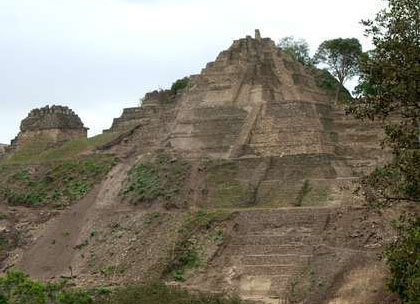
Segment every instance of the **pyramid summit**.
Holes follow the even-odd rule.
[[[325,85],[326,78],[335,85],[339,85],[327,72],[306,68],[289,55],[280,50],[271,39],[262,37],[257,29],[254,38],[248,36],[243,39],[235,40],[229,49],[221,52],[215,61],[207,64],[200,74],[191,76],[188,86],[180,93],[173,95],[170,91],[154,92],[146,95],[140,108],[125,109],[122,116],[114,121],[110,131],[122,130],[141,125],[141,129],[133,135],[139,139],[130,141],[140,149],[147,150],[163,146],[189,157],[232,158],[255,157],[281,157],[289,155],[327,155],[334,157],[356,158],[362,155],[379,162],[380,154],[369,143],[374,142],[379,133],[372,124],[364,131],[362,123],[345,117],[342,107],[335,104],[334,90]],[[153,133],[153,139],[149,138]]]

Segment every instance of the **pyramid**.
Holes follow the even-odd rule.
[[[332,76],[324,71],[305,67],[275,45],[274,41],[269,38],[262,38],[257,29],[255,36],[234,41],[229,49],[221,52],[215,61],[207,64],[200,74],[191,76],[187,88],[175,94],[169,90],[146,94],[141,107],[125,109],[121,117],[115,119],[109,131],[124,131],[130,134],[123,144],[115,147],[139,154],[161,151],[177,154],[186,159],[200,159],[223,160],[234,164],[228,175],[231,180],[236,180],[243,192],[234,204],[247,203],[275,206],[293,203],[305,183],[310,183],[316,200],[322,200],[326,203],[340,200],[340,189],[348,187],[358,176],[369,171],[377,164],[383,162],[386,156],[379,146],[381,132],[378,125],[355,120],[346,116],[342,106],[335,101],[335,89],[325,85],[327,79],[331,82]],[[212,197],[213,190],[209,188],[207,198],[200,197],[201,201],[217,201],[218,197]],[[343,89],[344,94],[350,95]]]

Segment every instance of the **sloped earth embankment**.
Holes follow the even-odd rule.
[[[188,286],[194,289],[215,290],[238,293],[242,298],[274,304],[299,303],[391,303],[392,298],[384,288],[384,278],[386,274],[383,263],[379,258],[383,246],[391,237],[385,216],[374,213],[364,208],[314,208],[259,209],[238,211],[234,219],[233,228],[225,244],[203,273],[197,275]]]

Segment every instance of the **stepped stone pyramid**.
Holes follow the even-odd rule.
[[[314,198],[328,202],[342,200],[340,189],[348,187],[353,179],[370,170],[372,166],[383,161],[385,154],[379,148],[380,130],[375,124],[352,119],[346,116],[341,106],[336,104],[334,89],[324,88],[325,72],[319,70],[306,68],[276,46],[273,40],[261,37],[257,29],[255,39],[250,36],[234,41],[229,49],[220,53],[215,62],[208,63],[199,75],[191,75],[188,87],[176,95],[168,91],[157,91],[147,94],[143,100],[141,107],[125,109],[121,117],[114,120],[112,127],[108,131],[131,131],[130,139],[113,148],[142,153],[161,151],[177,153],[188,159],[222,159],[235,163],[228,176],[239,183],[243,193],[236,198],[237,202],[275,206],[293,203],[304,185],[309,183]],[[202,204],[222,207],[212,186],[206,193],[205,197],[198,195]]]

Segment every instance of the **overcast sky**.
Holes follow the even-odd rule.
[[[291,35],[308,40],[312,54],[323,40],[341,37],[358,37],[365,49],[370,47],[369,39],[364,38],[360,19],[373,18],[383,4],[381,0],[174,0],[0,0],[0,143],[8,143],[17,134],[20,122],[32,108],[55,104],[66,105],[73,109],[90,129],[90,136],[110,127],[113,118],[118,117],[124,107],[138,106],[138,101],[146,92],[161,88],[168,88],[174,80],[192,74],[198,74],[207,62],[214,60],[219,52],[229,47],[233,40],[254,34],[254,28],[260,28],[263,37],[269,37],[277,42],[282,37]]]

